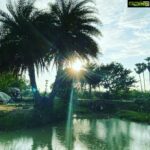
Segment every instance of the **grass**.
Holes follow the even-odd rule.
[[[18,110],[16,109],[12,111],[8,111],[8,108],[6,112],[6,110],[4,111],[0,111],[0,130],[13,130],[21,128],[31,127],[29,126],[32,125],[32,121],[33,111],[29,110],[31,111],[27,110]]]
[[[115,117],[128,120],[137,122],[146,123],[150,124],[150,113],[149,115],[150,109],[150,105],[149,101],[145,101],[131,102],[133,103],[127,102],[121,102],[117,101],[119,102],[112,102],[112,104],[106,103],[108,104],[100,104],[93,102],[90,105],[90,106],[94,106],[91,110],[89,106],[86,102],[82,103],[81,103],[76,107],[75,112],[78,116],[83,118],[91,115],[91,116],[95,118],[96,117],[100,118],[104,116],[106,116],[106,118],[111,117]],[[104,110],[100,110],[100,105],[104,105]]]
[[[45,126],[52,123],[55,123],[57,118],[55,118],[47,112],[41,111],[34,109],[19,109],[21,110],[5,111],[0,111],[0,131],[5,131],[16,130],[20,129],[33,128]]]
[[[126,119],[132,121],[144,123],[146,123],[150,124],[150,114],[148,113],[138,112],[127,110],[122,110],[118,112],[117,112],[115,116],[121,118],[122,119]]]
[[[4,131],[21,129],[28,128],[33,128],[45,126],[52,123],[56,123],[65,119],[64,110],[65,109],[63,106],[63,110],[61,107],[62,103],[58,108],[58,104],[54,111],[52,114],[51,109],[48,108],[40,110],[41,109],[35,109],[34,110],[33,105],[26,104],[24,103],[20,103],[18,104],[4,105],[0,105],[0,131]]]
[[[60,121],[64,121],[65,119],[67,107],[66,104],[64,105],[63,101],[55,101],[54,109],[52,115],[49,111],[49,108],[44,110],[44,106],[42,110],[34,109],[32,104],[27,104],[23,103],[8,105],[0,105],[0,130],[3,131],[20,129],[25,128],[33,128],[47,125],[53,123],[57,123]],[[87,103],[83,103],[79,104],[75,107],[74,112],[77,116],[77,118],[108,118],[113,117],[139,122],[146,123],[150,124],[150,118],[149,109],[146,109],[150,107],[149,103],[142,103],[144,102],[135,105],[133,102],[133,104],[125,103],[125,107],[123,103],[119,104],[118,101],[115,107],[111,105],[106,104],[106,106],[104,106],[104,112],[99,109],[96,111],[96,108],[100,108],[99,105],[93,105],[95,107],[90,107],[88,106],[92,106],[91,104],[89,105]],[[141,105],[143,109],[136,109],[140,107]]]

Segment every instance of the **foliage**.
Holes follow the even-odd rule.
[[[26,82],[23,78],[19,77],[13,75],[15,74],[9,73],[1,73],[0,76],[0,91],[2,91],[8,93],[9,93],[9,88],[14,87],[16,87],[22,90],[26,88],[27,84],[26,86]]]
[[[102,97],[107,99],[111,98],[116,98],[120,99],[121,97],[125,97],[129,91],[132,86],[133,88],[135,81],[134,77],[130,76],[131,72],[130,70],[126,69],[119,63],[110,63],[112,64],[103,65],[99,66],[95,64],[87,64],[87,66],[85,68],[84,78],[80,80],[80,85],[86,87],[87,84],[91,86],[96,89],[97,88],[103,87],[103,89],[107,92],[103,92],[101,95]],[[83,87],[80,88],[83,89]],[[90,91],[91,93],[91,88]],[[94,96],[93,94],[92,96]],[[82,91],[83,93],[83,90]]]
[[[117,94],[116,96],[114,92],[113,95],[107,92],[94,91],[92,93],[92,100],[126,100],[137,101],[135,100],[139,101],[139,100],[144,102],[145,101],[150,101],[150,93],[148,92],[143,92],[136,90],[129,90],[128,92],[124,93],[117,93]],[[79,92],[78,93],[78,98],[81,99],[90,99],[88,93],[88,91],[81,91]]]
[[[96,13],[95,8],[91,0],[82,0],[78,1],[66,0],[56,0],[55,4],[50,4],[50,8],[51,24],[52,24],[51,28],[52,30],[51,35],[56,35],[54,36],[50,36],[50,40],[53,44],[55,48],[51,50],[51,54],[54,61],[54,62],[58,68],[57,69],[57,73],[55,81],[53,85],[52,91],[49,97],[52,101],[53,100],[57,93],[60,87],[59,85],[61,80],[60,79],[61,73],[65,65],[71,62],[76,58],[87,59],[89,59],[89,57],[96,58],[97,54],[99,53],[99,49],[98,45],[96,41],[93,37],[97,37],[102,34],[101,33],[99,29],[95,26],[100,24],[100,20],[96,17]]]
[[[144,113],[133,111],[126,110],[122,110],[118,112],[117,112],[116,116],[123,119],[127,119],[133,121],[146,123],[150,123],[150,114],[148,113]]]
[[[150,73],[150,56],[148,61],[147,59],[147,69]]]
[[[99,66],[98,68],[97,64],[92,63],[88,63],[85,67],[85,71],[86,70],[84,78],[85,78],[85,82],[89,83],[88,84],[93,86],[94,87],[98,85],[99,83],[100,85],[101,80],[101,76],[99,70]]]
[[[46,21],[47,13],[46,13],[35,8],[34,3],[35,5],[35,0],[18,0],[14,2],[10,1],[8,1],[6,5],[8,13],[1,10],[0,11],[1,32],[0,33],[0,71],[2,72],[6,71],[10,71],[16,74],[23,73],[23,70],[24,71],[28,70],[29,74],[30,82],[34,96],[37,100],[40,97],[37,86],[35,76],[35,67],[37,72],[38,73],[40,68],[42,70],[46,68],[47,68],[47,64],[49,64],[50,60],[51,60],[48,54],[51,46],[46,37],[46,29],[48,28],[42,28],[47,26],[44,24],[48,25],[44,22]]]
[[[58,92],[57,96],[61,99],[62,99],[66,102],[68,102],[70,97],[70,94],[72,86],[72,81],[65,79],[67,80],[62,80],[64,81],[60,82],[60,87],[61,87],[58,91]]]
[[[99,25],[100,23],[99,19],[96,16],[96,12],[91,0],[82,0],[78,1],[66,0],[56,0],[56,2],[55,3],[50,5],[50,15],[52,19],[51,18],[52,28],[52,35],[56,35],[51,37],[50,38],[55,48],[52,52],[53,58],[56,64],[58,64],[61,62],[68,61],[72,61],[72,60],[75,56],[83,58],[94,57],[96,57],[99,51],[98,45],[97,44],[93,37],[94,36],[96,37],[101,34],[99,30],[94,24]]]
[[[41,19],[44,15],[43,13],[37,10],[34,6],[34,0],[18,0],[15,5],[11,2],[13,1],[8,1],[7,5],[7,9],[9,13],[3,12],[5,11],[0,10],[0,22],[2,23],[1,28],[1,40],[0,38],[1,45],[0,50],[1,48],[2,57],[1,61],[2,65],[8,64],[9,69],[17,71],[23,70],[28,68],[31,64],[35,64],[36,65],[38,71],[40,65],[42,67],[45,65],[44,60],[44,56],[46,55],[47,51],[45,44],[45,40],[42,35],[44,29],[41,29],[41,25],[45,22]],[[9,64],[10,63],[11,61],[12,65]],[[12,68],[9,67],[11,66]]]
[[[143,92],[136,90],[131,90],[128,95],[128,99],[136,100],[140,100],[145,101],[146,100],[150,100],[150,93],[148,92]]]
[[[0,131],[17,130],[19,129],[34,128],[48,125],[51,123],[59,123],[59,121],[64,121],[66,118],[66,114],[67,106],[64,105],[63,101],[58,101],[55,102],[54,113],[52,114],[50,114],[49,108],[48,110],[45,106],[42,111],[38,109],[32,109],[33,105],[31,103],[27,104],[28,103],[19,104],[21,103],[17,104],[9,105],[10,106],[3,105],[1,109],[0,107]]]
[[[62,88],[58,89],[57,97],[62,100],[63,100],[65,104],[68,104],[70,98],[70,94],[73,87],[74,90],[74,97],[75,99],[76,91],[74,85],[76,83],[76,79],[81,78],[79,77],[81,74],[82,73],[76,74],[72,68],[64,68],[66,69],[62,70],[62,73],[61,73],[59,86]]]
[[[110,89],[108,90],[112,93],[124,92],[128,92],[130,88],[131,87],[132,87],[135,82],[135,78],[130,76],[131,72],[130,70],[124,68],[121,64],[117,63],[112,63],[110,64],[101,66],[101,70],[102,84],[103,85],[105,89]]]

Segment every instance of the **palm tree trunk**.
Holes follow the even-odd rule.
[[[144,88],[145,93],[146,91],[145,80],[145,76],[143,71],[143,76]]]
[[[60,82],[61,79],[60,79],[62,71],[62,66],[63,66],[60,62],[58,65],[58,68],[55,81],[51,92],[49,96],[49,101],[51,106],[52,105],[53,107],[53,102],[56,95],[60,87],[59,88],[60,84],[61,80]]]
[[[91,99],[92,88],[91,84],[89,84],[89,96]]]
[[[34,94],[35,103],[39,100],[40,96],[37,86],[35,76],[35,70],[34,65],[30,65],[28,68],[29,76],[30,80],[30,84],[32,88],[33,96]]]
[[[139,76],[140,82],[141,90],[143,93],[142,83],[140,73]]]
[[[101,92],[101,85],[99,83],[98,88],[99,86],[99,92]]]
[[[84,89],[85,93],[87,90],[86,86],[88,85],[84,84]]]
[[[84,85],[81,81],[80,86],[81,92],[83,92],[83,89]]]

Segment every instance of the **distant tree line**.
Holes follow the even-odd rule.
[[[81,92],[88,91],[89,95],[88,93],[89,98],[92,98],[92,90],[95,90],[101,92],[105,92],[109,94],[110,95],[117,95],[121,93],[123,94],[127,94],[132,87],[134,87],[134,83],[136,83],[135,77],[131,76],[131,70],[124,68],[122,64],[113,62],[112,63],[104,65],[98,65],[94,63],[89,63],[83,68],[78,76],[80,87]]]

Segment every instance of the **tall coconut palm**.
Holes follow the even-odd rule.
[[[65,63],[69,61],[72,61],[74,57],[79,57],[83,59],[87,59],[90,57],[96,58],[97,54],[99,53],[99,49],[97,44],[93,37],[95,37],[102,34],[99,30],[95,25],[100,25],[100,21],[99,20],[96,16],[96,10],[93,3],[89,0],[81,0],[77,1],[69,0],[56,0],[56,2],[55,3],[50,5],[50,14],[52,19],[53,17],[53,21],[51,20],[52,25],[53,23],[52,32],[54,36],[50,39],[55,46],[56,47],[53,51],[52,53],[54,60],[54,61],[57,66],[57,73],[55,81],[53,87],[52,91],[49,97],[52,101],[53,100],[57,92],[58,87],[59,89],[59,84],[60,80],[59,79],[61,75],[62,69],[63,68]]]
[[[138,63],[134,65],[136,65],[135,72],[136,70],[136,72],[139,76],[141,87],[141,91],[143,91],[142,84],[142,82],[140,74],[143,73],[143,77],[144,87],[144,92],[146,90],[145,87],[145,77],[144,72],[146,69],[146,64],[142,63]]]
[[[150,57],[148,57],[145,59],[147,62],[147,69],[149,73],[149,85],[150,83]]]
[[[88,82],[89,88],[89,95],[91,98],[92,87],[94,87],[99,86],[100,80],[100,75],[98,70],[99,66],[96,65],[98,64],[93,63],[89,63],[87,64],[86,64],[85,68],[84,79],[87,84]]]
[[[142,73],[139,68],[140,67],[136,66],[137,68],[134,69],[137,74],[139,75],[139,79],[140,83],[141,91],[143,91],[142,82],[141,77],[141,73]]]
[[[144,88],[145,92],[146,90],[146,85],[145,80],[145,76],[144,72],[146,71],[147,67],[148,66],[144,63],[141,63],[141,67],[143,75]]]
[[[95,64],[88,63],[85,67],[86,70],[85,79],[89,86],[89,96],[91,99],[92,90],[92,86],[94,78],[95,72],[94,74],[96,66]]]
[[[44,13],[38,11],[34,6],[34,4],[35,0],[19,0],[13,5],[11,1],[10,0],[7,4],[7,9],[10,13],[3,12],[5,11],[0,10],[0,22],[2,23],[1,28],[1,38],[0,42],[2,51],[3,50],[7,50],[7,54],[5,55],[5,59],[6,58],[4,62],[5,62],[7,66],[10,57],[10,61],[15,60],[13,63],[13,66],[17,67],[17,71],[22,70],[20,71],[28,70],[30,79],[30,81],[32,88],[35,97],[39,96],[39,94],[35,78],[35,67],[39,70],[39,65],[41,68],[45,67],[45,56],[47,55],[50,45],[47,41],[43,34],[44,33],[44,29],[40,27],[44,24],[45,19],[42,19],[44,15]]]

